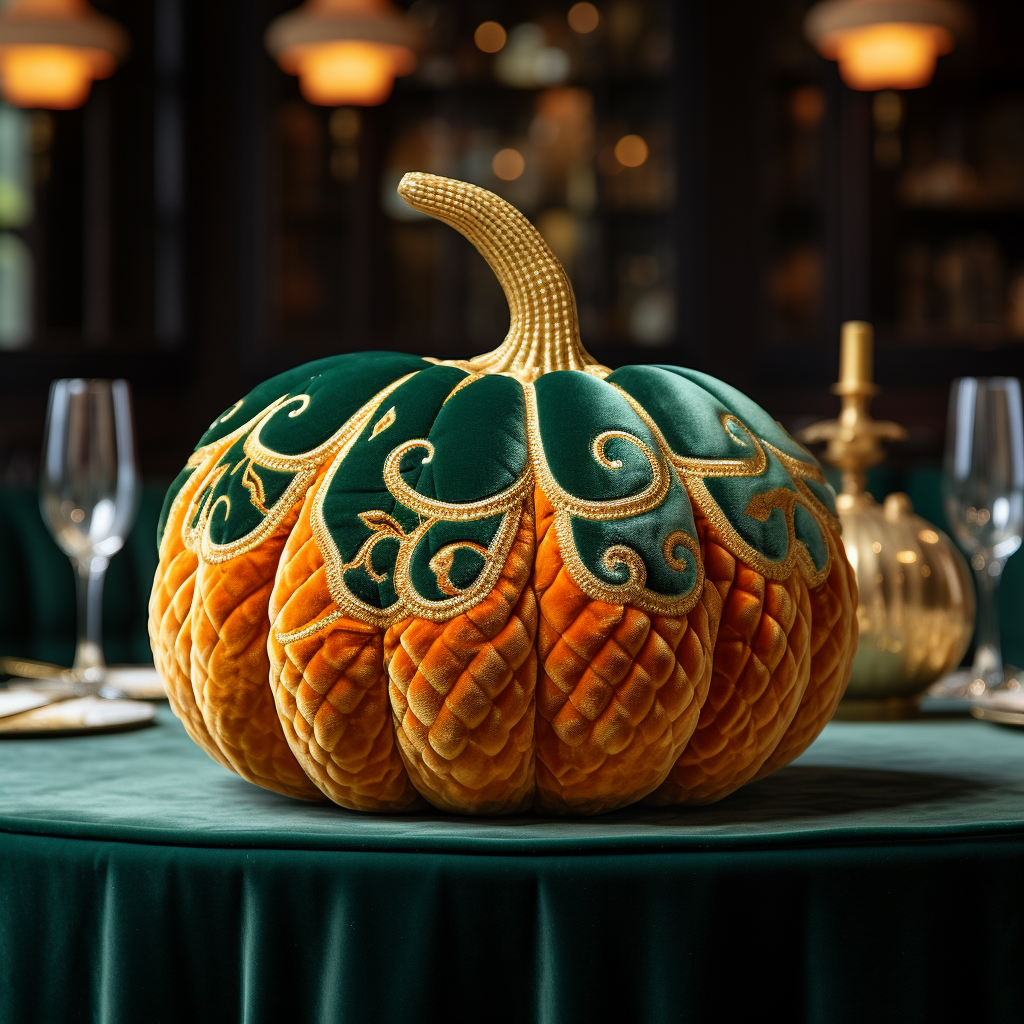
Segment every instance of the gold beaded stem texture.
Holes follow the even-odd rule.
[[[421,172],[409,172],[402,178],[397,191],[412,208],[437,218],[459,231],[478,249],[502,285],[510,310],[510,328],[499,348],[467,361],[465,365],[477,373],[508,373],[527,383],[550,371],[570,369],[598,371],[602,376],[608,372],[582,347],[574,295],[566,273],[544,239],[526,217],[507,202],[476,185]]]

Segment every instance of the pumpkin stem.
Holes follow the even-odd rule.
[[[522,213],[495,194],[472,184],[421,172],[405,173],[397,191],[411,207],[441,220],[462,233],[479,250],[496,275],[506,295],[510,311],[510,328],[502,344],[495,350],[469,360],[466,365],[476,373],[510,373],[523,381],[531,381],[543,374],[555,370],[596,368],[603,375],[608,372],[582,347],[574,295],[567,274],[541,235]]]

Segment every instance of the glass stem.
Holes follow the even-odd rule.
[[[1002,567],[1001,562],[993,559],[975,571],[978,610],[975,655],[973,665],[974,678],[984,680],[987,688],[1002,683],[1003,672],[997,600]]]
[[[74,661],[72,669],[82,683],[88,684],[91,689],[98,689],[103,683],[106,670],[102,642],[102,604],[104,579],[109,560],[104,557],[99,556],[88,559],[82,559],[75,562],[78,612],[78,637]]]

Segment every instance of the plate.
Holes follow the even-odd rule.
[[[150,666],[139,666],[126,665],[108,667],[105,681],[119,690],[132,700],[167,700],[167,695],[163,681],[156,669]]]
[[[1024,710],[994,705],[975,705],[969,710],[972,716],[979,719],[1005,725],[1024,727]]]
[[[124,699],[111,700],[90,696],[61,701],[0,719],[0,738],[15,737],[45,737],[122,731],[139,727],[152,721],[158,711],[152,703]]]

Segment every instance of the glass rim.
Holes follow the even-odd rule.
[[[971,382],[988,386],[996,384],[1003,385],[1012,383],[1020,387],[1020,378],[1008,375],[976,376],[967,375],[954,378],[951,384],[951,388],[966,382]]]

